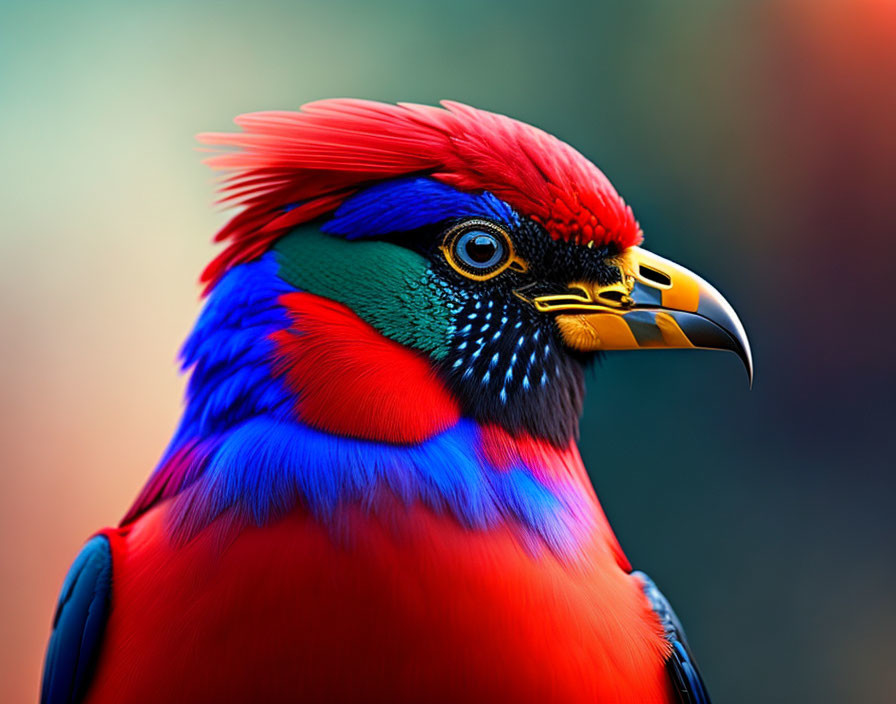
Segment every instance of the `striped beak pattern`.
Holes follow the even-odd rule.
[[[690,348],[728,350],[737,354],[744,364],[751,384],[753,376],[752,358],[748,339],[741,322],[731,306],[718,291],[703,279],[677,264],[638,247],[631,247],[615,259],[622,275],[620,281],[607,285],[579,281],[570,283],[566,292],[535,297],[528,300],[541,312],[557,314],[556,321],[565,343],[579,351]]]

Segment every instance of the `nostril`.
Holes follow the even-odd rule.
[[[617,290],[608,290],[606,291],[602,291],[598,294],[600,298],[617,303],[622,303],[626,295],[622,292]]]
[[[639,265],[639,272],[641,277],[662,286],[671,286],[671,281],[670,277],[657,270],[642,264],[643,265]]]

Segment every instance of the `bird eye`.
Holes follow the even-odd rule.
[[[441,248],[448,262],[454,269],[468,278],[479,280],[490,279],[503,271],[513,264],[517,264],[516,270],[525,270],[521,262],[515,259],[512,245],[509,235],[495,224],[484,220],[468,220],[452,228],[446,235],[444,244]]]
[[[454,248],[455,254],[462,262],[475,269],[487,269],[499,263],[504,253],[504,245],[491,233],[473,230],[462,234],[456,241]]]

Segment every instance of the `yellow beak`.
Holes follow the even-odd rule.
[[[681,266],[638,247],[630,247],[614,261],[622,272],[621,281],[608,285],[579,281],[569,284],[567,292],[527,298],[522,291],[517,294],[529,301],[541,312],[557,314],[556,321],[565,343],[580,351],[670,348],[730,349],[742,359],[752,385],[753,365],[748,338],[738,317],[730,305],[717,290],[701,278]]]

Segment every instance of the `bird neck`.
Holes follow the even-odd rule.
[[[482,425],[460,415],[457,404],[418,355],[376,333],[339,304],[308,294],[297,293],[276,276],[276,263],[267,257],[233,269],[218,285],[209,298],[182,352],[184,367],[191,370],[183,419],[161,462],[124,519],[126,524],[161,502],[169,500],[172,534],[187,539],[223,515],[245,523],[265,524],[295,509],[308,511],[325,523],[334,523],[345,506],[361,504],[373,511],[387,506],[421,504],[439,512],[446,510],[472,531],[510,525],[527,545],[546,547],[557,554],[570,556],[600,533],[619,561],[624,561],[592,489],[574,441],[562,446],[526,435],[514,435],[495,425]]]

